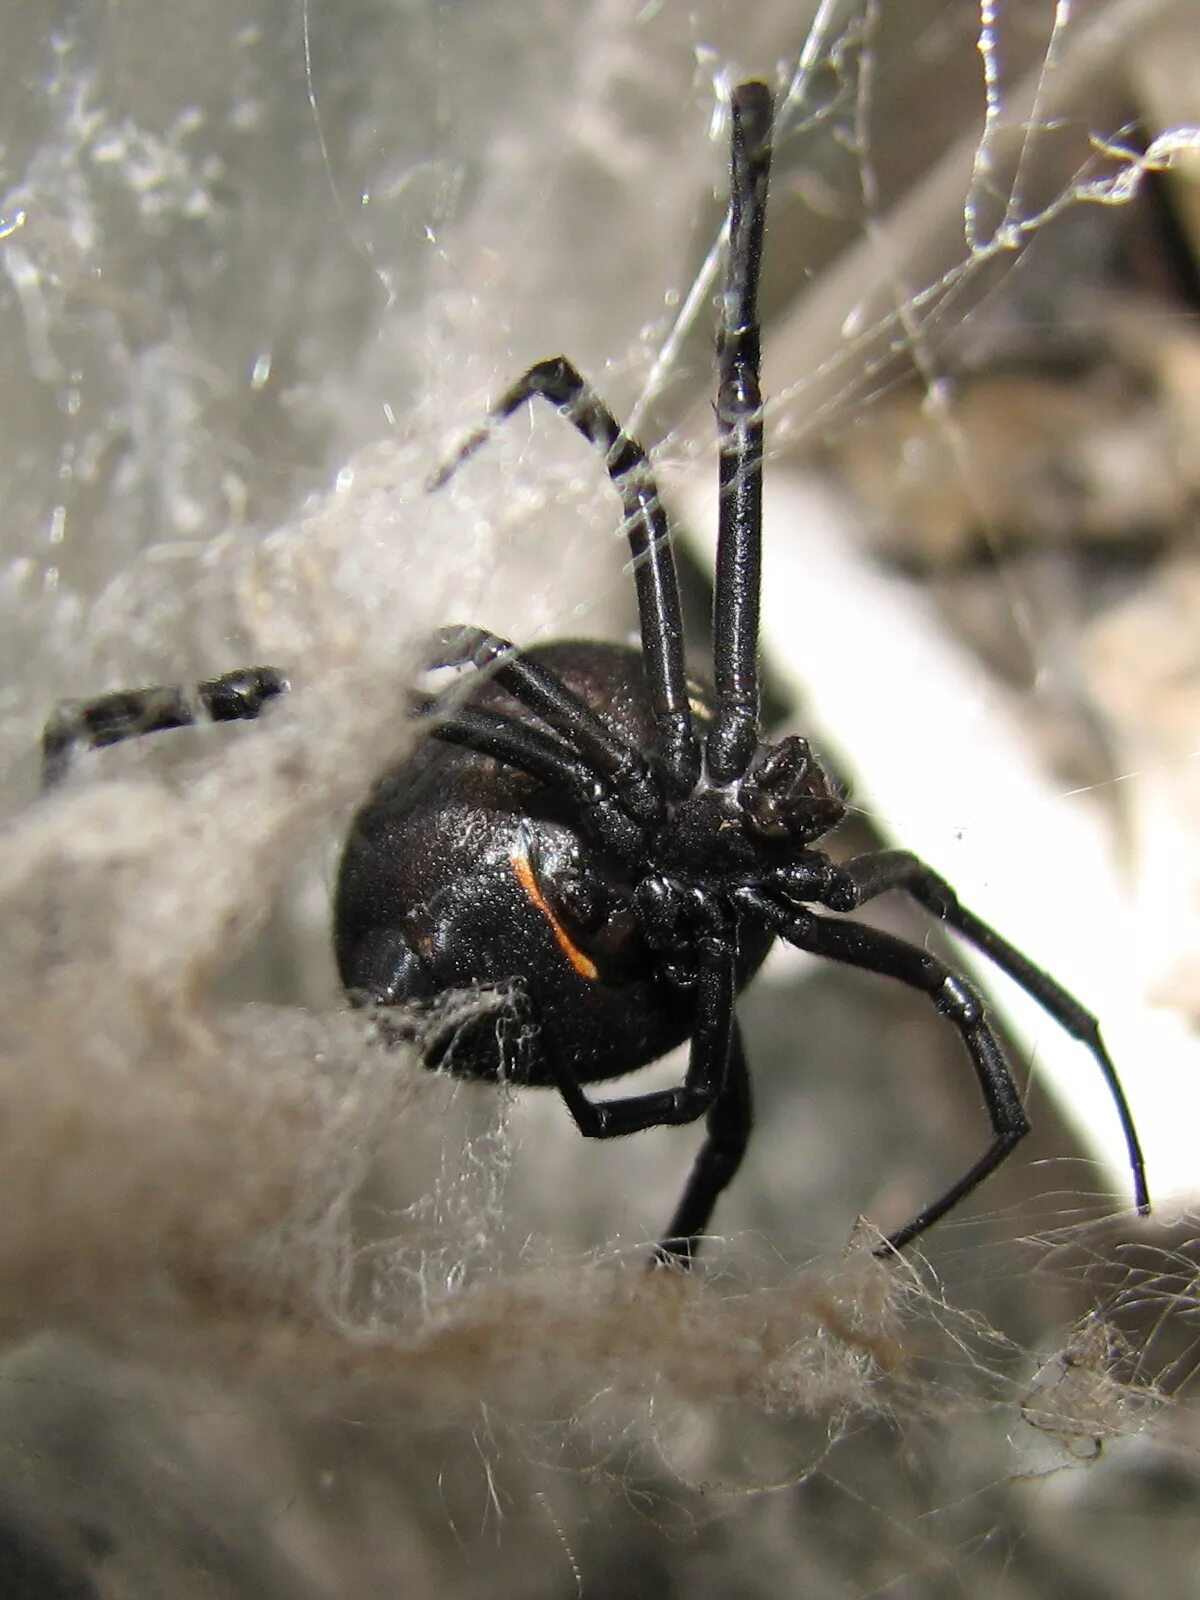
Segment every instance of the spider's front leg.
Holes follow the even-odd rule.
[[[906,894],[989,958],[1041,1006],[1048,1016],[1088,1049],[1100,1069],[1119,1117],[1133,1178],[1135,1203],[1140,1215],[1149,1213],[1149,1200],[1144,1158],[1133,1118],[1113,1061],[1104,1043],[1097,1018],[1055,980],[977,916],[961,905],[951,884],[909,851],[892,849],[861,856],[833,868],[818,900],[836,911],[852,910],[893,889]]]
[[[931,953],[883,931],[860,923],[782,907],[755,889],[745,889],[738,898],[748,911],[766,921],[776,934],[794,946],[826,958],[892,978],[926,995],[959,1033],[977,1076],[993,1131],[992,1143],[966,1173],[905,1226],[890,1235],[875,1253],[884,1257],[904,1247],[944,1216],[995,1171],[1030,1128],[1015,1081],[986,1015],[981,997],[967,981]]]

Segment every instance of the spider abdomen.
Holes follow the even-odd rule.
[[[662,964],[646,946],[631,903],[635,885],[583,838],[562,799],[537,781],[489,757],[430,739],[406,763],[384,775],[353,824],[340,869],[334,912],[335,946],[342,983],[358,1003],[404,1006],[460,990],[511,990],[514,1025],[499,1025],[492,1011],[462,1026],[440,1059],[462,1075],[548,1086],[557,1082],[552,1062],[564,1056],[582,1083],[614,1078],[658,1059],[690,1036],[694,997],[666,976]],[[654,736],[641,655],[627,647],[597,642],[567,642],[540,646],[528,654],[550,668],[629,742],[645,750]],[[471,695],[471,702],[522,720],[528,715],[490,679]],[[739,987],[758,969],[770,941],[757,933],[739,965]]]

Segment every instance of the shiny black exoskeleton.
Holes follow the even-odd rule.
[[[1094,1018],[1048,976],[960,904],[948,883],[906,851],[884,850],[838,864],[814,846],[841,819],[842,806],[804,740],[762,741],[757,668],[763,434],[756,301],[772,134],[772,100],[765,85],[747,82],[734,91],[728,265],[719,330],[718,434],[720,503],[711,688],[689,681],[670,536],[647,458],[564,357],[535,364],[509,389],[430,487],[438,487],[487,437],[493,425],[536,397],[546,400],[601,451],[623,505],[639,603],[641,649],[590,642],[555,643],[525,652],[477,627],[444,628],[431,643],[428,667],[469,669],[478,681],[413,700],[431,735],[408,761],[384,776],[354,821],[336,894],[334,939],[341,978],[352,1001],[400,1017],[458,990],[495,990],[503,1005],[464,1025],[432,1054],[464,1075],[558,1088],[582,1133],[600,1139],[706,1117],[706,1137],[658,1256],[689,1262],[751,1133],[750,1083],[734,1003],[776,939],[895,979],[926,994],[962,1037],[992,1125],[991,1143],[969,1171],[880,1247],[892,1251],[920,1234],[995,1169],[1029,1128],[1016,1085],[975,990],[933,953],[845,916],[884,891],[901,890],[987,955],[1090,1049],[1108,1084],[1124,1129],[1139,1209],[1147,1208],[1144,1166],[1131,1116]],[[289,685],[273,668],[249,668],[195,687],[146,690],[61,706],[45,732],[46,783],[61,778],[78,743],[103,744],[197,719],[252,718]],[[585,1088],[648,1064],[688,1039],[691,1050],[682,1085],[595,1102]]]
[[[730,795],[709,791],[718,804],[697,830],[684,807],[664,808],[652,826],[631,833],[631,850],[620,850],[588,837],[575,804],[564,804],[560,791],[489,756],[428,741],[413,759],[385,777],[356,820],[343,856],[335,905],[335,937],[342,982],[356,999],[386,1005],[435,998],[447,991],[482,985],[513,990],[517,1006],[525,997],[531,1024],[520,1046],[502,1059],[493,1015],[453,1039],[453,1066],[462,1074],[553,1087],[562,1060],[581,1084],[610,1079],[656,1060],[691,1035],[694,1015],[687,927],[673,934],[681,949],[672,969],[666,921],[655,922],[655,898],[684,880],[688,853],[707,884],[715,871]],[[550,671],[634,750],[653,748],[654,728],[641,654],[616,644],[582,642],[546,644],[523,658]],[[772,939],[765,927],[752,926],[738,948],[738,988],[756,972]],[[525,710],[491,677],[472,694],[471,704],[522,721]],[[741,817],[726,837],[742,839]]]

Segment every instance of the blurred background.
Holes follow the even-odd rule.
[[[0,563],[0,894],[4,899],[0,1593],[6,1595],[1043,1596],[1195,1593],[1200,1472],[1192,1401],[1198,904],[1200,29],[1184,1],[629,4],[453,6],[430,0],[222,0],[29,7],[0,0],[0,335],[4,527]],[[905,843],[1099,1013],[1144,1135],[1157,1214],[1138,1222],[1112,1110],[1084,1051],[995,986],[1036,1131],[992,1181],[925,1240],[911,1270],[880,1277],[845,1255],[858,1216],[895,1228],[976,1158],[987,1129],[952,1030],[894,986],[780,953],[742,1005],[760,1126],[696,1286],[642,1289],[637,1263],[670,1212],[697,1138],[680,1130],[588,1147],[555,1097],[450,1084],[377,1050],[341,1007],[327,929],[338,847],[358,798],[408,736],[399,715],[418,640],[431,624],[469,619],[517,639],[627,635],[635,617],[615,503],[600,463],[555,417],[520,418],[434,499],[422,483],[500,387],[536,358],[566,352],[651,448],[677,528],[691,645],[703,663],[710,593],[712,344],[731,85],[752,74],[778,85],[780,109],[764,285],[768,449],[764,667],[774,723],[810,734],[852,796],[839,854]],[[285,667],[300,693],[262,728],[203,729],[87,757],[64,796],[38,801],[37,740],[59,698],[202,677],[260,659]],[[917,942],[937,937],[902,905],[877,917]]]

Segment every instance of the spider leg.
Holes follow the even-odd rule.
[[[580,824],[594,840],[622,860],[637,863],[645,852],[645,833],[590,764],[555,737],[514,718],[476,706],[462,705],[443,716],[444,702],[436,696],[414,695],[411,702],[419,717],[437,718],[430,730],[431,737],[496,759],[553,789],[579,810]]]
[[[575,751],[618,793],[633,820],[650,826],[662,821],[666,809],[660,785],[638,748],[613,733],[596,713],[547,666],[522,654],[511,642],[474,626],[449,626],[438,630],[432,640],[433,652],[428,664],[432,668],[470,666],[481,672],[491,669],[494,680],[518,701],[570,742]]]
[[[734,91],[728,265],[719,338],[717,411],[719,506],[714,601],[714,660],[715,718],[707,737],[706,755],[708,771],[717,783],[731,783],[746,773],[758,742],[759,694],[757,662],[761,568],[763,431],[757,294],[771,153],[772,97],[764,83],[746,83]]]
[[[826,958],[892,978],[926,995],[959,1032],[977,1076],[993,1131],[992,1143],[967,1172],[904,1227],[891,1234],[875,1253],[884,1257],[902,1248],[936,1222],[989,1177],[1030,1129],[1017,1087],[985,1012],[982,999],[969,983],[933,954],[883,931],[857,922],[783,909],[751,889],[738,898],[773,927],[778,935],[794,946]]]
[[[654,1260],[661,1264],[673,1262],[690,1267],[718,1199],[739,1168],[747,1146],[753,1122],[751,1086],[740,1029],[734,1017],[724,1084],[707,1114],[706,1135],[664,1239],[659,1243]]]
[[[706,935],[697,947],[696,1003],[689,1059],[683,1084],[674,1088],[599,1102],[589,1100],[569,1061],[561,1056],[550,1062],[557,1086],[578,1128],[586,1137],[604,1139],[624,1136],[655,1127],[683,1125],[709,1115],[708,1135],[669,1230],[669,1237],[659,1246],[656,1259],[674,1258],[687,1265],[698,1243],[694,1237],[705,1225],[719,1192],[731,1178],[741,1158],[749,1131],[750,1107],[744,1057],[735,1039],[735,941],[731,930]]]
[[[1144,1158],[1136,1128],[1117,1071],[1105,1045],[1096,1017],[1051,977],[978,917],[961,905],[952,886],[917,857],[904,850],[884,850],[850,860],[833,869],[830,889],[820,896],[821,901],[837,911],[852,910],[890,890],[903,892],[982,952],[1031,996],[1056,1023],[1087,1048],[1099,1067],[1117,1111],[1124,1136],[1134,1184],[1135,1203],[1140,1215],[1149,1212],[1149,1200]]]
[[[85,701],[61,701],[45,725],[42,741],[43,758],[42,787],[47,791],[65,778],[79,745],[92,750],[160,731],[189,726],[204,720],[219,722],[256,719],[268,701],[289,690],[289,682],[281,672],[270,667],[241,668],[191,686],[171,685],[116,692]]]
[[[570,361],[559,355],[536,363],[520,376],[493,405],[484,424],[469,435],[458,451],[428,482],[431,490],[441,487],[489,437],[496,423],[511,416],[520,406],[539,397],[547,401],[604,455],[606,468],[622,502],[635,579],[645,668],[662,761],[672,792],[683,794],[693,787],[699,775],[699,751],[694,734],[685,672],[682,616],[669,527],[643,446],[626,434],[603,402]]]

